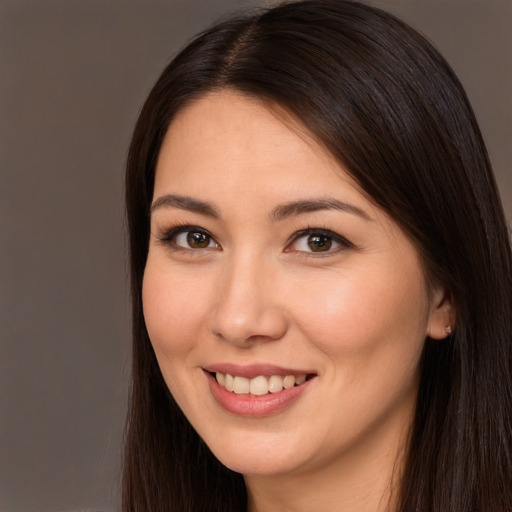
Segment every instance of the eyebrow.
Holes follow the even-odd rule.
[[[365,211],[354,205],[332,198],[316,198],[314,199],[309,199],[292,202],[276,207],[270,214],[271,219],[277,221],[283,220],[291,216],[312,212],[324,210],[335,210],[340,211],[358,216],[367,221],[374,221]]]
[[[280,221],[292,216],[323,210],[335,210],[340,211],[358,216],[367,221],[374,221],[365,211],[354,205],[332,198],[316,198],[296,201],[277,206],[270,214],[271,221]],[[208,216],[217,219],[221,217],[217,209],[209,203],[191,197],[172,194],[167,194],[158,198],[151,206],[151,212],[164,207],[172,207]]]
[[[198,200],[188,196],[183,196],[171,194],[167,194],[162,196],[155,200],[151,207],[151,213],[163,207],[172,207],[196,213],[215,218],[220,218],[218,211],[210,204],[206,202]]]

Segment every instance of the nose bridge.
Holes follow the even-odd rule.
[[[275,282],[273,278],[272,265],[266,258],[253,252],[241,252],[226,260],[224,271],[221,275],[210,320],[210,329],[213,334],[232,343],[245,346],[249,343],[259,340],[274,340],[280,338],[286,330],[286,316],[283,308],[277,303],[275,295]]]

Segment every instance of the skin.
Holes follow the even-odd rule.
[[[206,94],[179,112],[166,135],[157,164],[149,251],[143,286],[144,313],[149,334],[167,386],[195,429],[223,464],[245,475],[250,511],[288,511],[333,510],[372,511],[387,510],[414,411],[419,375],[419,361],[426,336],[444,339],[452,308],[443,289],[428,289],[417,251],[395,222],[367,198],[336,160],[312,138],[298,121],[259,101],[229,91]],[[281,412],[258,418],[236,415],[226,411],[213,399],[203,367],[226,362],[244,365],[266,363],[316,374],[300,397]],[[299,200],[329,198],[351,205],[344,211],[327,207],[312,211],[290,211],[282,218],[272,214],[279,207]],[[211,235],[205,248],[189,247],[186,234],[168,236],[169,228],[182,224],[196,226]],[[297,233],[308,228],[329,230],[343,238],[315,253],[308,244],[308,234],[298,237]],[[169,194],[190,197],[209,204],[217,212],[197,212],[161,199]]]

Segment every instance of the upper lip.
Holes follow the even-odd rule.
[[[316,372],[306,370],[286,368],[269,364],[260,364],[242,365],[230,363],[220,363],[206,366],[202,368],[208,372],[228,374],[235,376],[239,376],[248,378],[252,378],[263,375],[265,376],[278,375],[282,376],[293,375],[315,374]]]

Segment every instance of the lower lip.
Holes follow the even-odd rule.
[[[234,414],[244,416],[259,417],[277,414],[293,404],[307,389],[315,379],[309,380],[300,385],[289,389],[284,389],[276,394],[270,393],[260,396],[245,394],[236,394],[219,385],[215,378],[205,371],[212,394],[218,403],[227,411]]]

